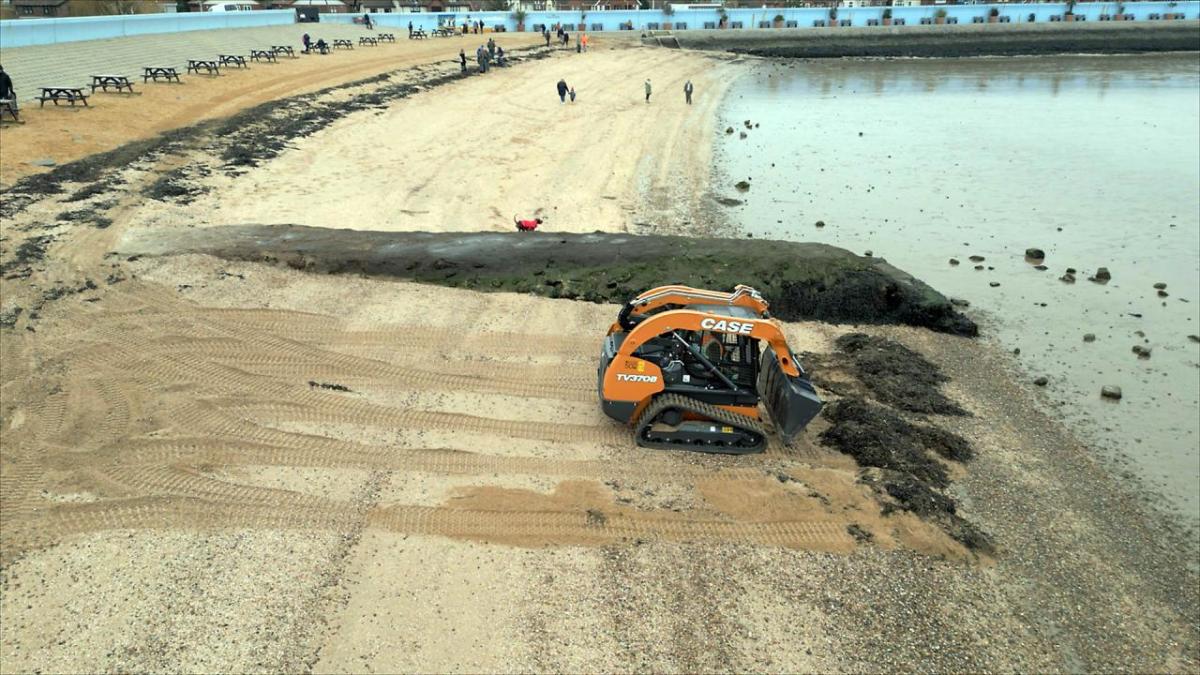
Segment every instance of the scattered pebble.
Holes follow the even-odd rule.
[[[954,258],[950,258],[949,260],[949,264],[953,266],[956,266],[960,264],[960,261]]]
[[[1096,338],[1095,334],[1091,333],[1088,333],[1083,336],[1083,341],[1086,343],[1090,343],[1095,342]]]
[[[1043,387],[1048,384],[1048,378],[1045,376],[1039,376],[1033,381],[1036,386]]]
[[[1101,390],[1101,396],[1108,399],[1115,400],[1120,400],[1122,397],[1122,391],[1120,387],[1115,385],[1104,385]]]

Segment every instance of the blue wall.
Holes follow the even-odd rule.
[[[296,17],[291,10],[214,13],[181,13],[104,17],[8,20],[0,21],[0,48],[8,48],[156,33],[164,33],[223,28],[238,28],[292,24]],[[665,16],[658,10],[614,10],[610,11],[588,11],[583,21],[591,32],[593,24],[600,24],[605,31],[615,31],[629,21],[638,32],[653,24],[686,22],[688,29],[703,29],[705,22],[718,22],[718,12],[714,10],[678,10],[671,16]],[[454,16],[459,24],[469,20],[483,20],[489,28],[502,24],[509,32],[517,29],[510,12],[464,12],[455,14],[380,13],[371,15],[378,25],[396,30],[405,29],[410,21],[417,27],[429,29],[438,26],[439,17]],[[761,21],[771,22],[778,13],[802,28],[812,27],[814,21],[828,19],[828,8],[756,8],[726,10],[730,22],[742,22],[745,29],[756,29]],[[904,18],[907,25],[919,25],[922,18],[931,17],[941,8],[961,24],[970,24],[973,17],[986,17],[992,5],[942,5],[944,6],[891,7],[893,18]],[[1189,20],[1200,19],[1200,0],[1189,0],[1181,2],[1124,2],[1124,11],[1140,21],[1152,14],[1179,13]],[[1031,12],[1039,22],[1048,22],[1051,16],[1065,14],[1066,3],[994,5],[1002,16],[1010,17],[1013,23],[1026,21]],[[538,24],[580,24],[580,12],[530,12],[525,22],[526,31]],[[881,18],[883,7],[838,8],[838,20],[850,20],[852,26],[866,26],[869,19]],[[1074,13],[1095,23],[1102,14],[1116,14],[1118,2],[1076,4]],[[356,15],[344,14],[323,14],[322,21],[333,23],[351,23]]]
[[[9,48],[160,33],[167,33],[226,28],[242,28],[293,24],[296,14],[291,10],[268,10],[264,11],[234,12],[171,13],[113,16],[80,17],[49,19],[24,19],[0,21],[0,48]]]
[[[1065,14],[1067,3],[1038,3],[1040,4],[960,5],[892,7],[892,18],[904,18],[907,25],[919,25],[922,18],[933,17],[939,9],[945,9],[948,17],[957,17],[959,24],[971,24],[973,17],[986,17],[994,5],[1002,16],[1009,16],[1014,23],[1026,21],[1031,12],[1037,22],[1049,22],[1051,16]],[[601,24],[606,32],[619,30],[622,24],[632,21],[635,30],[645,30],[650,23],[686,22],[688,29],[703,29],[706,22],[716,23],[719,17],[717,10],[678,10],[671,16],[665,16],[658,10],[612,10],[608,11],[588,11],[582,22],[587,24],[589,32],[593,24]],[[459,25],[468,20],[483,20],[486,26],[504,25],[509,32],[517,29],[510,12],[461,12],[437,14],[390,13],[371,14],[377,25],[393,29],[406,28],[409,21],[416,27],[429,29],[437,26],[439,17],[454,16]],[[828,8],[756,8],[726,10],[730,22],[742,22],[745,29],[756,29],[761,21],[771,22],[776,15],[782,14],[786,21],[796,21],[799,28],[812,27],[814,21],[828,19]],[[1180,13],[1190,20],[1200,19],[1200,0],[1190,0],[1181,2],[1124,2],[1124,13],[1133,15],[1136,20],[1146,20],[1150,14]],[[580,12],[530,12],[524,22],[527,31],[537,24],[580,24]],[[867,26],[868,20],[881,18],[883,7],[851,8],[840,7],[838,11],[838,20],[850,20],[853,26]],[[1077,3],[1073,13],[1095,23],[1102,14],[1116,14],[1119,2]],[[351,23],[357,15],[346,14],[332,15],[322,15],[322,22]]]

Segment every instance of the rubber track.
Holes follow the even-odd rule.
[[[764,452],[768,445],[768,437],[765,428],[757,420],[679,394],[662,394],[655,398],[643,412],[636,424],[635,436],[639,446],[657,449],[682,450],[724,454],[748,454]],[[759,435],[761,440],[757,445],[749,447],[731,446],[714,446],[685,443],[658,442],[646,439],[645,434],[661,412],[673,408],[694,413],[721,424],[748,430]]]

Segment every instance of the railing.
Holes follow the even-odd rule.
[[[562,24],[575,33],[579,24],[584,24],[588,32],[629,30],[638,31],[648,30],[651,23],[663,27],[685,23],[689,29],[718,28],[724,16],[727,28],[736,25],[755,30],[765,21],[774,29],[775,16],[783,16],[783,24],[812,29],[814,22],[830,20],[828,7],[796,8],[768,8],[739,9],[674,10],[670,15],[658,10],[529,11],[524,21],[524,29],[531,32],[535,26]],[[884,10],[890,10],[892,19],[902,19],[907,26],[919,25],[923,19],[935,20],[940,11],[959,24],[970,24],[980,17],[985,23],[993,7],[1011,23],[1026,23],[1032,13],[1037,23],[1049,22],[1066,15],[1068,3],[947,5],[892,7],[837,7],[838,22],[848,21],[850,26],[865,27],[875,20],[882,20]],[[1151,20],[1152,15],[1178,14],[1187,20],[1200,19],[1200,0],[1189,0],[1177,2],[1101,2],[1075,3],[1072,14],[1092,23],[1116,14],[1119,8],[1136,21]],[[506,31],[516,31],[518,27],[510,12],[443,12],[439,13],[380,13],[371,15],[377,25],[392,28],[405,28],[411,21],[414,28],[434,29],[449,15],[459,24],[482,20],[489,30],[502,25]],[[350,15],[322,15],[322,22],[350,23],[354,18]]]
[[[204,12],[0,21],[0,49],[159,33],[292,24],[296,18],[292,9],[242,12]],[[677,10],[668,15],[659,10],[529,11],[522,28],[529,32],[540,26],[562,24],[575,33],[581,23],[588,32],[629,30],[644,31],[652,24],[664,28],[685,24],[689,29],[720,28],[759,30],[776,28],[775,18],[781,15],[785,27],[811,28],[830,19],[829,7],[776,8]],[[1034,3],[1026,4],[909,6],[837,8],[837,22],[855,27],[881,23],[884,10],[890,10],[893,24],[900,20],[907,26],[934,21],[940,13],[957,23],[987,22],[993,8],[1009,23],[1026,23],[1030,18],[1039,23],[1061,20],[1067,14],[1067,3]],[[1095,2],[1074,4],[1073,16],[1093,23],[1120,13],[1139,21],[1160,20],[1168,15],[1188,20],[1200,20],[1200,0],[1188,0],[1179,2]],[[460,25],[481,20],[490,31],[499,26],[510,32],[519,28],[510,11],[506,12],[372,13],[376,26],[403,30],[411,22],[414,28],[433,29],[449,15]],[[322,23],[352,23],[358,14],[321,14]]]

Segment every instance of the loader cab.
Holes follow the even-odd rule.
[[[749,336],[711,330],[678,330],[659,335],[638,347],[632,355],[656,364],[662,369],[664,392],[682,394],[713,405],[748,407],[756,406],[759,400],[755,384],[758,376],[761,347],[760,341]],[[751,320],[761,318],[753,312],[744,308],[724,305],[694,306],[688,308],[703,313],[717,320]],[[619,342],[613,345],[619,349]]]

